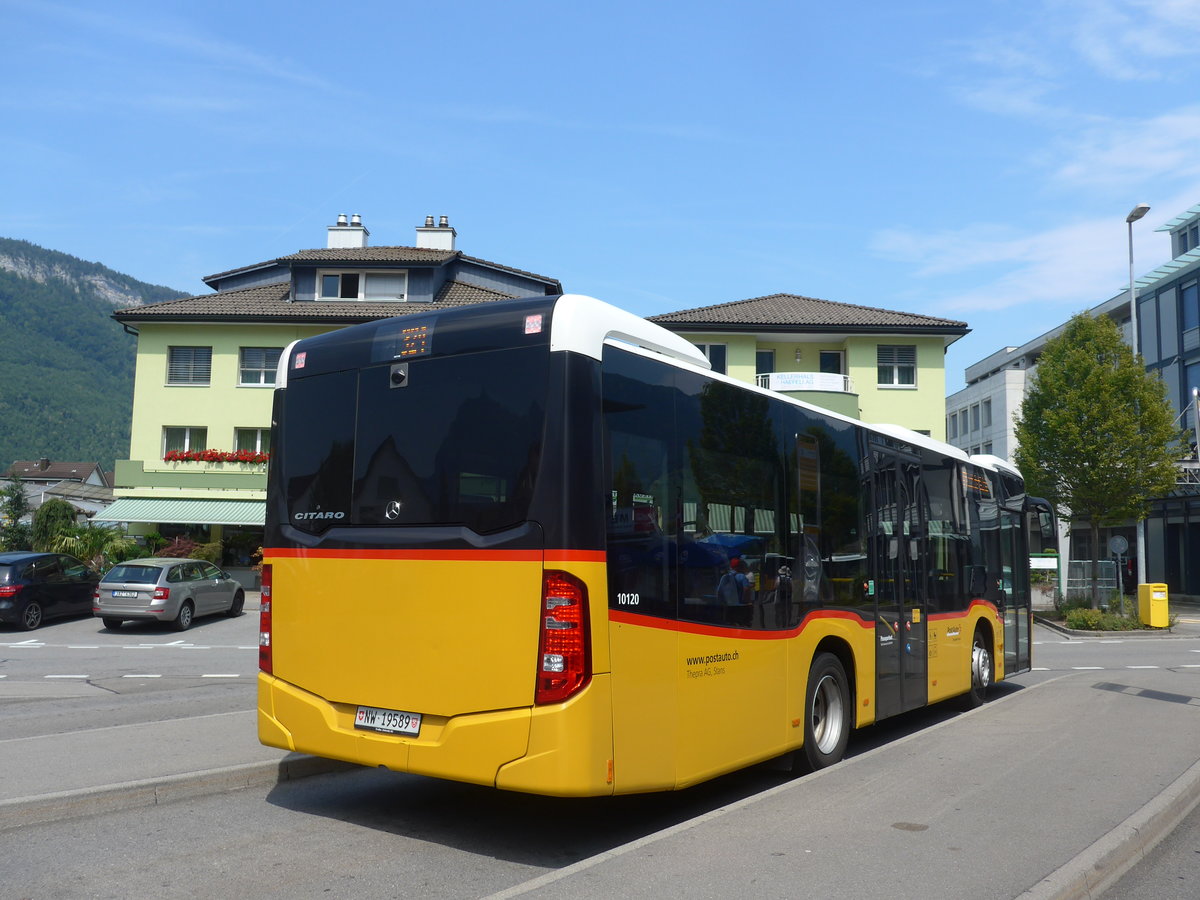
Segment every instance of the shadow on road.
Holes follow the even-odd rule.
[[[298,813],[328,818],[520,864],[558,869],[694,818],[795,779],[782,760],[755,766],[682,791],[604,798],[570,799],[539,797],[381,770],[362,769],[281,783],[270,792],[267,802]],[[856,733],[847,755],[849,759],[929,728],[960,715],[952,705],[944,704],[896,717]],[[1021,690],[1019,685],[1001,684],[992,691],[996,699]]]

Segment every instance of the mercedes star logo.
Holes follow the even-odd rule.
[[[392,520],[396,519],[400,516],[401,510],[401,503],[397,500],[393,500],[387,503],[385,511],[385,515],[387,519]]]

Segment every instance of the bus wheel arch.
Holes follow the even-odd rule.
[[[794,767],[803,772],[815,771],[840,761],[844,755],[853,723],[855,693],[851,673],[853,669],[848,648],[836,642],[822,642],[813,656],[805,692],[803,745],[794,758]]]

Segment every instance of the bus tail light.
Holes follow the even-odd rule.
[[[590,648],[587,591],[581,580],[565,572],[548,570],[543,575],[543,606],[540,632],[538,673],[535,700],[538,705],[561,702],[580,690],[590,678]]]
[[[259,670],[267,674],[273,674],[271,601],[272,597],[272,564],[263,564],[261,575],[260,626],[259,643]]]

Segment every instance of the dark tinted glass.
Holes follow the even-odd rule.
[[[789,627],[799,620],[804,586],[797,588],[791,571],[797,552],[797,517],[789,510],[791,477],[784,461],[793,434],[795,410],[756,393],[614,349],[605,349],[603,403],[609,472],[608,561],[610,605],[637,613],[742,628],[769,629]]]
[[[547,384],[548,347],[544,346],[410,360],[402,387],[393,382],[391,365],[296,379],[287,388],[282,437],[276,450],[287,500],[290,525],[315,533],[337,526],[463,525],[483,534],[525,521],[542,448]]]
[[[282,447],[277,447],[283,471],[283,484],[291,524],[305,531],[319,532],[334,524],[344,524],[349,520],[351,475],[354,449],[355,399],[357,388],[357,371],[342,371],[330,374],[295,380],[285,394],[286,407]]]
[[[9,565],[0,565],[0,584],[9,583],[12,581],[13,567]]]
[[[157,582],[161,571],[158,567],[151,566],[117,565],[104,576],[103,581],[109,583],[127,582],[152,584]]]
[[[403,388],[392,385],[389,365],[365,370],[360,374],[357,445],[355,453],[353,523],[362,525],[461,524],[483,534],[525,521],[541,454],[545,416],[548,352],[545,346],[412,360]]]

